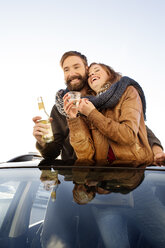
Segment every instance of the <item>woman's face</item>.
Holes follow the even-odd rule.
[[[107,73],[101,65],[95,64],[93,65],[89,68],[88,83],[92,90],[93,90],[97,93],[102,87],[109,79],[109,77]]]

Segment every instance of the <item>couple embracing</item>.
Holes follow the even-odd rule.
[[[146,104],[144,92],[139,84],[129,77],[124,77],[119,73],[115,72],[110,66],[99,63],[92,63],[88,68],[87,58],[79,52],[73,51],[65,53],[62,57],[60,63],[63,70],[67,88],[64,90],[59,90],[56,95],[56,102],[51,111],[52,122],[52,126],[54,137],[54,141],[47,144],[42,140],[42,136],[46,131],[46,125],[38,122],[41,117],[34,117],[33,120],[35,123],[33,134],[37,141],[36,146],[44,158],[56,158],[60,155],[63,160],[87,161],[88,162],[101,164],[109,166],[113,166],[119,164],[127,165],[137,167],[142,164],[149,165],[153,163],[159,165],[164,163],[165,157],[162,146],[160,142],[149,128],[145,125],[146,113]],[[77,91],[81,92],[81,101],[76,109],[72,100],[71,102],[67,91]]]

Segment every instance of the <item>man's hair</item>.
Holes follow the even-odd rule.
[[[76,56],[80,57],[83,61],[85,66],[88,66],[88,64],[86,56],[84,55],[79,52],[75,51],[69,51],[65,53],[64,53],[62,57],[61,56],[60,64],[62,68],[64,62],[66,58],[72,56]]]

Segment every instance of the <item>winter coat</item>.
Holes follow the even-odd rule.
[[[103,110],[100,112],[96,109],[92,110],[86,119],[81,116],[77,118],[71,119],[68,120],[68,123],[70,131],[70,142],[74,149],[79,160],[85,159],[92,159],[100,164],[108,165],[107,157],[108,153],[109,147],[111,147],[115,156],[116,160],[112,162],[111,166],[118,164],[124,164],[131,165],[135,167],[141,164],[150,165],[153,161],[153,154],[150,146],[148,142],[146,128],[144,120],[143,113],[142,105],[140,97],[137,91],[133,86],[129,86],[124,93],[118,103],[114,108],[110,109]]]

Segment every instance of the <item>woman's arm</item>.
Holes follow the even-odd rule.
[[[87,115],[88,120],[104,135],[110,139],[116,142],[124,145],[125,144],[130,144],[130,145],[136,141],[136,137],[139,130],[139,127],[142,114],[142,105],[140,97],[137,91],[134,87],[131,86],[127,88],[127,89],[122,97],[120,101],[121,105],[119,110],[114,109],[114,111],[120,111],[120,115],[118,121],[113,120],[111,117],[106,117],[101,113],[94,107],[90,107],[91,111],[84,111],[84,108],[88,108],[87,104],[89,103],[84,101],[84,106],[80,106],[80,110],[83,114]],[[93,103],[88,104],[90,105]]]
[[[69,134],[70,138],[70,142],[75,152],[78,159],[81,160],[88,161],[92,161],[92,160],[94,156],[95,150],[92,138],[88,127],[85,121],[79,115],[79,117],[71,119],[68,119],[68,124],[70,132]]]
[[[63,98],[64,102],[64,109],[66,113],[68,118],[67,120],[69,129],[69,133],[70,143],[72,146],[75,152],[78,159],[78,161],[91,162],[93,162],[93,159],[92,161],[95,151],[93,141],[90,133],[89,128],[86,123],[82,118],[81,116],[77,117],[78,110],[73,103],[69,101],[70,98],[67,93]]]

